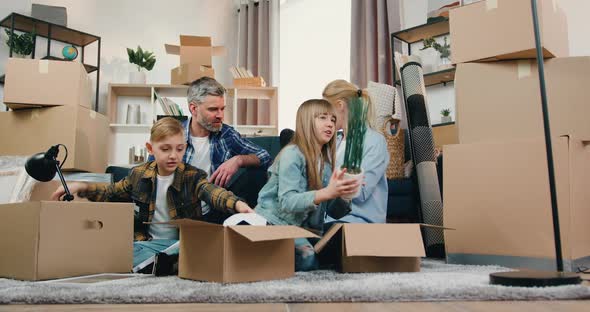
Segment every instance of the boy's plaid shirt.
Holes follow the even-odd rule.
[[[233,193],[208,182],[206,172],[189,165],[180,163],[176,170],[174,179],[167,192],[167,199],[170,218],[175,219],[183,218],[202,219],[201,200],[208,202],[213,209],[229,213],[234,213],[235,204],[239,200]],[[101,202],[134,202],[140,209],[135,215],[135,240],[149,240],[148,225],[142,223],[151,221],[155,211],[157,171],[155,160],[133,168],[129,175],[122,180],[111,185],[89,184],[87,191],[79,193],[79,197],[85,197],[92,201]]]

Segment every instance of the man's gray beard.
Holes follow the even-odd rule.
[[[213,132],[215,133],[220,131],[222,126],[221,124],[221,126],[217,128],[213,126],[213,125],[201,120],[197,119],[197,121],[202,127],[211,132]]]

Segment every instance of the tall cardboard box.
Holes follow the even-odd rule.
[[[426,256],[420,229],[421,224],[347,224],[339,223],[333,225],[313,248],[320,254],[332,239],[341,253],[341,262],[339,266],[339,271],[346,272],[415,272],[420,271],[420,258]]]
[[[537,66],[535,60],[519,60],[488,63],[467,63],[457,65],[455,85],[458,134],[460,143],[469,143],[502,141],[540,137],[544,135],[542,113]],[[545,60],[545,74],[551,131],[552,135],[574,134],[590,138],[590,123],[587,118],[590,114],[590,94],[588,90],[588,73],[590,73],[590,57],[568,57]]]
[[[100,273],[126,273],[131,271],[133,256],[133,223],[134,205],[130,203],[101,203],[42,201],[0,205],[0,276],[8,278],[24,280],[43,280]]]
[[[21,59],[9,58],[6,67],[6,77],[4,89],[4,102],[9,108],[16,109],[51,106],[82,106],[91,109],[92,87],[88,75],[83,65],[78,62],[56,61],[32,59]]]
[[[452,52],[451,57],[454,64],[478,61],[489,61],[505,59],[528,59],[536,57],[535,42],[532,19],[531,0],[485,0],[450,10],[450,41]],[[559,6],[560,0],[537,0],[544,57],[564,57],[569,55],[567,22],[564,10]]]
[[[450,145],[445,146],[444,175],[444,224],[457,230],[444,233],[448,263],[475,264],[495,264],[509,267],[548,270],[555,270],[555,250],[547,166],[544,141],[543,137],[532,140],[516,140],[504,143],[489,143]],[[572,271],[581,266],[590,265],[590,153],[590,137],[567,136],[553,137],[553,148],[559,216],[564,264],[566,270]]]
[[[227,283],[238,282],[245,282],[286,278],[294,276],[294,239],[305,237],[318,237],[314,234],[296,226],[252,226],[248,225],[224,226],[215,224],[186,219],[182,219],[167,222],[180,227],[179,277],[196,280]]]
[[[211,46],[211,37],[198,36],[180,35],[180,45],[165,44],[165,49],[168,54],[176,55],[180,55],[180,65],[187,64],[204,65],[210,67],[212,66],[212,56],[219,56],[225,54],[225,48],[222,46]]]
[[[210,67],[202,65],[198,65],[193,63],[189,63],[187,64],[183,64],[171,70],[171,84],[176,85],[188,85],[194,81],[202,77],[208,77],[215,78],[215,71]]]
[[[68,153],[67,161],[63,164],[62,170],[75,171],[104,172],[107,165],[109,124],[107,117],[89,109],[79,106],[58,106],[60,107],[43,108],[5,112],[0,112],[0,155],[21,155],[26,156],[47,151],[52,145],[63,144],[67,147]],[[61,146],[58,158],[61,162],[65,155],[65,150]]]

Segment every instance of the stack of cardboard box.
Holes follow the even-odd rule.
[[[215,73],[212,67],[212,56],[219,56],[225,54],[225,48],[222,46],[211,46],[211,37],[192,36],[186,35],[180,35],[180,45],[165,44],[166,53],[180,56],[180,66],[171,70],[171,85],[189,84],[196,79],[203,77],[215,78]]]
[[[496,264],[512,267],[555,270],[555,252],[542,112],[532,17],[531,2],[527,0],[489,0],[475,3],[451,11],[450,17],[452,56],[457,66],[455,82],[458,135],[460,144],[445,146],[444,175],[444,225],[457,230],[446,232],[447,261],[453,263]],[[590,185],[590,124],[586,120],[590,112],[590,94],[587,89],[587,79],[590,72],[590,57],[568,57],[567,25],[565,16],[557,0],[539,0],[538,5],[543,48],[549,115],[552,140],[563,254],[566,269],[573,270],[590,259],[590,192],[585,191]]]
[[[91,83],[84,67],[81,63],[44,60],[9,58],[6,68],[6,80],[4,88],[4,103],[14,111],[0,112],[0,133],[4,134],[0,147],[0,155],[29,155],[47,151],[52,145],[63,144],[68,148],[68,157],[62,167],[63,171],[84,171],[102,173],[107,166],[108,146],[108,117],[91,110]],[[60,157],[64,156],[63,152],[60,148]]]
[[[3,252],[0,258],[0,276],[18,279],[39,280],[107,272],[129,272],[132,264],[133,206],[128,203],[104,203],[31,201],[31,202],[0,205],[0,248]],[[46,151],[53,145],[62,144],[67,147],[67,157],[61,169],[65,171],[84,171],[102,173],[106,170],[108,150],[108,118],[91,110],[91,86],[85,68],[81,63],[73,62],[10,58],[6,67],[6,80],[4,90],[4,103],[14,111],[0,112],[0,132],[2,136],[0,147],[0,156],[17,155],[27,156]],[[47,200],[60,183],[56,181],[37,184],[31,197],[35,200]],[[65,151],[60,147],[59,160],[64,160]]]

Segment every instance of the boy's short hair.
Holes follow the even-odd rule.
[[[179,134],[184,134],[184,129],[181,123],[177,119],[170,117],[164,117],[156,122],[151,129],[150,141],[155,142],[160,141],[168,137]]]

